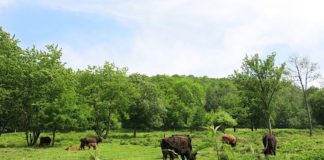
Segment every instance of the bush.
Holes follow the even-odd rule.
[[[236,120],[231,117],[231,115],[224,111],[221,110],[217,112],[212,112],[207,114],[209,124],[212,125],[216,126],[221,125],[223,129],[223,131],[224,131],[226,127],[232,127],[237,125],[237,124]]]
[[[120,141],[120,145],[127,145],[130,144],[126,141]]]

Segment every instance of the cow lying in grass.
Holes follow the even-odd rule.
[[[79,151],[80,149],[80,147],[76,146],[70,146],[65,149],[65,150],[70,151]]]
[[[163,156],[163,160],[166,160],[168,155],[169,155],[171,160],[172,160],[178,155],[180,155],[182,160],[185,160],[185,156],[187,160],[195,160],[196,158],[196,152],[192,152],[192,149],[191,140],[190,136],[186,136],[174,135],[173,136],[165,138],[162,139],[160,144],[162,151]]]

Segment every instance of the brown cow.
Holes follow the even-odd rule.
[[[96,149],[97,143],[89,143],[85,145],[88,147],[89,147],[89,150],[92,146],[95,151]]]
[[[264,147],[263,152],[265,155],[266,156],[270,154],[271,155],[276,155],[276,149],[277,141],[274,135],[273,135],[269,133],[269,134],[264,135],[262,140],[263,142]]]
[[[160,144],[162,151],[163,156],[163,160],[166,160],[168,155],[169,155],[171,160],[173,160],[175,156],[180,155],[182,160],[185,160],[185,156],[187,160],[195,160],[197,152],[192,152],[192,149],[191,140],[190,136],[185,136],[173,135],[173,136],[165,138],[162,139]]]
[[[65,150],[70,151],[79,151],[80,149],[80,147],[76,146],[70,146],[65,149]]]
[[[86,149],[83,147],[88,146],[89,148],[90,150],[90,147],[93,147],[95,150],[96,148],[97,143],[102,142],[102,138],[100,137],[86,137],[81,139],[80,138],[81,145],[80,143],[80,148],[81,150]],[[94,143],[96,144],[94,146],[93,142]],[[91,142],[92,144],[90,144]]]
[[[237,142],[236,137],[234,135],[230,134],[224,134],[222,137],[222,143],[224,144],[228,144],[232,146],[233,147],[235,147]]]

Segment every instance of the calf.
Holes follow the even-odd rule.
[[[65,149],[65,150],[70,151],[79,151],[80,149],[80,147],[76,146],[70,146]]]
[[[196,152],[192,152],[191,138],[188,136],[179,136],[175,135],[170,137],[164,138],[162,139],[160,144],[162,151],[163,156],[163,160],[166,160],[168,155],[169,155],[171,160],[173,160],[176,155],[180,155],[182,160],[185,160],[185,158],[188,160],[195,160],[196,158]]]
[[[51,138],[47,136],[48,137],[40,137],[40,144],[38,145],[43,146],[49,146],[51,142]]]
[[[235,136],[231,134],[224,134],[222,137],[222,143],[224,144],[228,144],[232,146],[233,147],[237,146],[236,145],[236,143],[237,141]]]
[[[95,150],[98,142],[99,143],[102,142],[102,138],[100,137],[86,137],[81,139],[80,138],[81,145],[80,143],[80,148],[81,150],[86,149],[83,147],[88,146],[89,148],[89,150],[92,146]]]
[[[276,149],[277,141],[274,135],[273,135],[269,133],[269,134],[264,135],[262,140],[263,142],[264,147],[263,152],[265,155],[266,156],[270,154],[271,155],[276,155]]]

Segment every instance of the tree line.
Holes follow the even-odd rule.
[[[324,125],[324,118],[320,115],[324,109],[324,89],[313,87],[308,88],[303,81],[304,72],[300,72],[299,78],[297,73],[307,66],[314,66],[307,75],[312,80],[317,76],[316,68],[313,64],[304,59],[299,61],[298,57],[291,58],[293,63],[302,68],[296,69],[296,67],[288,68],[285,64],[275,65],[275,53],[268,55],[265,59],[261,59],[258,54],[247,56],[243,59],[242,68],[226,78],[197,77],[192,75],[161,75],[149,76],[138,73],[129,73],[126,67],[118,67],[114,64],[107,62],[101,66],[90,66],[83,70],[74,70],[65,66],[61,60],[62,50],[56,45],[47,45],[45,50],[40,50],[34,47],[25,49],[18,46],[19,40],[0,28],[0,134],[15,131],[21,131],[25,132],[27,146],[34,146],[42,132],[53,132],[52,146],[54,145],[56,132],[87,130],[92,130],[99,136],[107,138],[111,129],[123,128],[132,130],[135,137],[138,130],[181,129],[201,129],[206,126],[222,124],[223,130],[227,127],[257,129],[267,127],[272,131],[272,126],[276,128],[305,128],[310,126],[310,133],[313,126],[320,128]],[[292,81],[295,73],[300,83]],[[307,64],[301,65],[296,62],[309,62]]]

